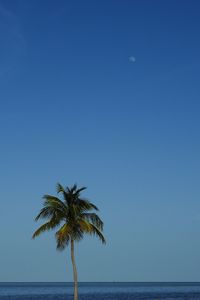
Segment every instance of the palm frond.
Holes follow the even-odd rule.
[[[78,223],[80,227],[80,230],[85,233],[91,233],[93,229],[92,228],[90,223],[86,220],[81,218],[81,219],[78,220]]]
[[[95,226],[101,231],[103,230],[103,223],[99,216],[97,214],[93,213],[82,213],[81,216],[84,220],[86,220],[90,222]]]
[[[99,238],[102,242],[104,245],[106,242],[105,238],[100,230],[93,224],[86,220],[82,219],[81,218],[78,222],[82,231],[85,233],[99,237]]]
[[[80,211],[89,211],[94,210],[98,211],[100,209],[96,208],[98,207],[96,206],[88,200],[87,199],[79,198],[76,201],[76,203],[80,209]]]
[[[55,209],[52,207],[47,206],[41,209],[39,214],[36,216],[35,221],[39,221],[37,220],[41,219],[49,218],[53,217],[54,213],[55,215]]]
[[[66,189],[59,183],[57,183],[57,193],[62,193],[63,197],[67,204],[68,206],[69,204],[69,198],[71,191],[69,187],[66,187]]]
[[[75,183],[70,189],[71,193],[74,193],[77,189],[77,184]]]
[[[54,217],[50,220],[50,221],[40,226],[34,233],[32,237],[33,239],[38,236],[42,233],[46,231],[48,231],[55,228],[55,227],[59,225],[60,221],[61,220],[59,220]]]
[[[67,246],[70,240],[71,234],[70,226],[69,225],[65,223],[56,233],[55,236],[56,236],[57,244],[57,249],[62,251],[65,247],[66,246]]]
[[[88,204],[89,204],[87,211],[88,210],[94,210],[99,211],[98,207],[91,202],[87,199],[83,198],[79,198],[81,202],[82,201],[84,201]]]
[[[68,209],[64,202],[59,199],[59,198],[49,195],[45,195],[44,194],[43,199],[45,199],[44,206],[47,207],[51,207],[55,209],[56,210],[58,210],[64,214],[66,214],[68,210]]]
[[[105,238],[102,233],[96,226],[91,223],[90,224],[92,228],[92,232],[89,234],[92,234],[96,236],[100,239],[103,244],[106,244],[106,242]]]
[[[82,187],[78,189],[77,189],[75,193],[75,195],[79,195],[82,191],[87,189],[87,187]]]
[[[64,192],[65,190],[63,186],[59,183],[57,183],[56,190],[57,188],[57,193]]]
[[[96,235],[102,242],[104,244],[106,243],[105,236],[104,238],[103,234],[99,228],[98,228],[93,224],[86,220],[82,219],[81,218],[78,222],[80,227],[83,232],[91,235]]]

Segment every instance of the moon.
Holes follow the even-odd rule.
[[[136,62],[136,58],[134,56],[130,56],[129,59],[129,61],[133,63]]]

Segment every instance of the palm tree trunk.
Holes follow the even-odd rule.
[[[74,240],[71,240],[71,257],[73,268],[74,285],[74,300],[78,300],[78,283],[77,272],[75,260],[74,253]]]

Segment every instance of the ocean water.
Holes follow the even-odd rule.
[[[139,300],[196,300],[200,300],[200,283],[117,283],[79,283],[79,300],[128,300],[132,299]],[[73,299],[73,284],[57,283],[0,283],[0,300],[69,300]]]

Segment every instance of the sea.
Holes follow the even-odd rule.
[[[86,283],[79,283],[79,300],[176,300],[200,300],[200,283],[140,283],[124,282],[100,283],[88,282]],[[0,283],[0,300],[73,300],[73,283]]]

